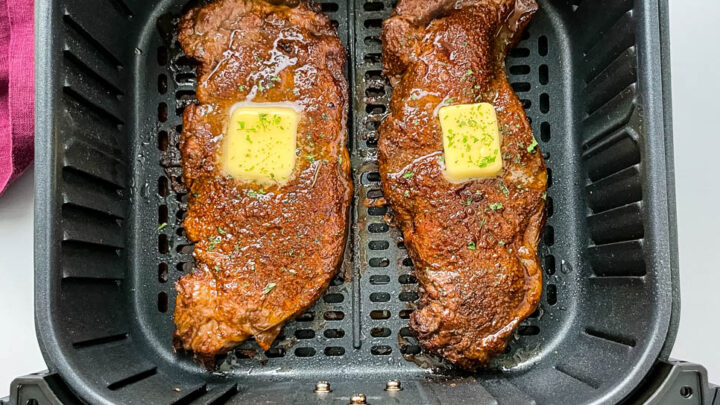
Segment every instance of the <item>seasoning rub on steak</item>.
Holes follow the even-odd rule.
[[[189,240],[195,243],[193,272],[179,279],[174,317],[176,327],[175,348],[192,350],[198,359],[212,362],[213,356],[227,351],[252,336],[260,347],[267,350],[286,322],[304,311],[320,297],[338,271],[345,245],[348,213],[352,191],[348,153],[346,149],[348,98],[347,84],[343,74],[346,53],[330,21],[315,4],[303,1],[293,7],[256,0],[220,0],[206,6],[192,9],[182,17],[179,27],[179,40],[186,54],[199,61],[197,93],[198,102],[184,110],[181,144],[183,179],[189,190],[188,210],[184,225]],[[297,154],[292,173],[286,181],[269,184],[243,181],[223,173],[219,153],[232,107],[239,102],[292,104],[300,113],[297,128]]]
[[[537,8],[533,0],[400,0],[391,18],[384,22],[382,35],[384,69],[394,88],[389,115],[380,126],[378,148],[381,177],[384,193],[393,210],[394,219],[401,230],[420,285],[420,301],[410,320],[410,326],[423,348],[467,369],[485,366],[492,357],[502,352],[517,325],[536,309],[541,293],[541,270],[537,254],[537,246],[545,218],[546,167],[521,104],[505,77],[504,59],[507,52],[516,42]],[[437,111],[444,105],[468,104],[482,102],[494,105],[501,136],[502,172],[496,177],[459,182],[449,182],[444,173],[442,133]]]

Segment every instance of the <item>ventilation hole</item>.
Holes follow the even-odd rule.
[[[547,216],[552,218],[554,211],[553,201],[551,197],[547,197],[546,195],[546,204]]]
[[[363,9],[366,11],[379,11],[384,9],[384,4],[380,2],[368,2],[363,5]]]
[[[367,28],[381,28],[382,26],[382,19],[368,19],[364,21],[364,26]]]
[[[510,74],[513,75],[525,75],[530,73],[530,66],[528,65],[517,65],[515,66],[511,66],[509,69]]]
[[[344,355],[345,351],[346,350],[342,347],[334,347],[330,346],[332,347],[326,347],[324,350],[324,354],[327,356],[340,356]]]
[[[389,328],[381,327],[376,327],[371,329],[371,336],[374,337],[387,337],[391,335],[391,331]]]
[[[511,346],[509,345],[510,344],[506,345],[505,350],[504,348],[503,354],[509,354],[512,350]]]
[[[367,147],[370,148],[376,148],[378,143],[378,139],[374,137],[373,138],[369,138],[366,142]]]
[[[342,329],[326,329],[324,332],[324,336],[329,339],[336,339],[343,338],[345,335],[345,331]]]
[[[158,208],[158,224],[160,224],[160,226],[164,227],[163,225],[164,223],[166,227],[167,226],[168,218],[168,209],[167,205],[160,205]]]
[[[548,284],[546,289],[547,291],[547,301],[549,305],[555,305],[557,302],[557,288],[555,284]]]
[[[688,399],[692,397],[693,395],[693,389],[689,386],[682,386],[680,390],[680,395],[684,398]]]
[[[366,125],[366,129],[371,130],[377,130],[382,121],[369,121],[364,125]],[[379,176],[378,179],[377,181],[379,181]]]
[[[374,355],[387,355],[391,354],[392,350],[393,349],[389,346],[385,345],[377,345],[371,347],[371,354]]]
[[[387,224],[383,223],[373,223],[368,225],[368,228],[369,232],[374,233],[381,233],[386,232],[389,230],[389,226]]]
[[[548,188],[552,186],[552,172],[550,168],[547,168],[547,186]]]
[[[158,281],[162,283],[163,283],[167,282],[168,278],[168,265],[165,263],[160,263],[158,266]]]
[[[405,355],[415,355],[420,353],[421,351],[420,347],[417,345],[404,345],[400,347],[400,352]]]
[[[323,298],[323,300],[327,303],[340,303],[344,301],[344,296],[341,294],[337,293],[334,293],[330,294],[326,294]]]
[[[176,264],[176,270],[185,273],[191,272],[193,268],[193,267],[192,263],[188,262],[181,262]]]
[[[168,88],[167,76],[165,74],[161,74],[158,76],[158,80],[157,84],[158,88],[158,92],[161,94],[165,94],[167,92]]]
[[[271,348],[266,351],[265,352],[266,357],[271,358],[277,358],[284,357],[286,353],[284,349],[275,347],[277,348]]]
[[[547,274],[551,275],[555,274],[555,266],[556,264],[554,256],[550,255],[548,255],[544,257],[544,261],[543,261],[545,269],[544,269]]]
[[[321,3],[321,8],[323,12],[328,13],[337,12],[339,9],[339,5],[335,3]]]
[[[314,313],[310,312],[305,312],[297,317],[296,320],[296,321],[301,322],[310,322],[314,320]]]
[[[157,48],[157,61],[160,66],[163,66],[167,64],[168,60],[168,51],[167,47],[162,46]]]
[[[184,220],[185,214],[188,213],[184,210],[178,210],[176,213],[176,218],[179,220]]]
[[[158,149],[162,151],[166,151],[168,147],[169,137],[168,138],[168,133],[165,131],[160,131],[158,134]]]
[[[381,97],[385,95],[385,91],[384,88],[366,88],[365,93],[366,97],[371,98],[376,98]]]
[[[336,30],[338,29],[339,25],[339,21],[337,20],[332,19],[330,22],[331,26]]]
[[[546,65],[541,65],[539,68],[539,80],[540,84],[545,85],[548,83],[549,79],[549,75],[548,66]]]
[[[196,79],[196,75],[193,73],[177,73],[175,76],[176,80],[178,83],[189,84],[194,84],[194,83]]]
[[[406,249],[404,242],[404,240],[403,242],[402,240],[397,242],[397,247],[400,249]]]
[[[407,257],[402,260],[402,265],[407,267],[411,267],[414,265],[409,257]]]
[[[404,274],[405,275],[400,275],[398,279],[399,283],[404,284],[415,284],[417,283],[417,279],[416,277],[412,275]]]
[[[176,131],[178,134],[182,133],[182,124],[176,126]]]
[[[389,259],[385,258],[371,258],[369,261],[370,266],[373,267],[388,267],[389,265]]]
[[[370,276],[370,283],[374,285],[384,285],[389,283],[390,281],[390,276],[386,275],[372,275],[374,276]]]
[[[163,234],[159,234],[161,235],[158,235],[158,249],[159,253],[163,254],[167,254],[169,251],[169,245],[167,235]]]
[[[549,95],[546,93],[542,93],[540,96],[540,110],[543,114],[548,112],[550,108],[550,104]]]
[[[527,48],[513,48],[509,53],[509,57],[516,58],[521,58],[528,57],[530,54],[530,50]]]
[[[512,83],[512,87],[515,92],[526,92],[530,90],[532,85],[528,82],[518,82],[516,83]]]
[[[158,194],[163,197],[167,196],[169,193],[169,186],[168,179],[163,176],[158,178]]]
[[[522,99],[520,100],[523,108],[527,110],[528,108],[529,110],[532,105],[532,104],[531,100],[527,99]]]
[[[550,124],[548,122],[545,122],[541,123],[540,133],[541,139],[544,142],[549,142],[551,138],[550,128]]]
[[[411,329],[406,326],[403,326],[398,333],[401,336],[406,338],[408,337],[415,338],[410,330]]]
[[[369,190],[367,193],[367,198],[372,199],[377,199],[383,197],[383,193],[382,190],[378,189],[372,189],[374,190]]]
[[[175,96],[177,100],[184,101],[195,101],[196,97],[195,91],[193,90],[180,90],[178,91],[177,91]]]
[[[25,403],[25,405],[39,405],[39,402],[35,399],[28,399]]]
[[[381,179],[379,172],[369,172],[368,174],[367,172],[367,177],[368,181],[375,182],[379,182]]]
[[[181,227],[176,230],[176,234],[179,236],[184,237],[186,236],[185,229],[182,227]]]
[[[540,56],[546,56],[548,53],[548,41],[547,37],[543,35],[538,38],[538,52]]]
[[[548,225],[545,229],[544,234],[544,243],[548,246],[552,246],[554,243],[554,229],[553,227]]]
[[[158,121],[163,122],[167,121],[168,113],[168,108],[167,104],[163,102],[158,105]]]
[[[313,348],[309,347],[302,347],[301,348],[297,348],[294,352],[296,357],[311,357],[315,355],[317,351]]]
[[[336,275],[331,281],[331,285],[334,286],[338,286],[343,284],[345,280],[343,275],[341,274]]]
[[[537,335],[540,333],[540,329],[538,326],[532,325],[522,325],[518,327],[518,334],[524,336],[528,336]]]
[[[385,241],[373,241],[369,242],[368,246],[370,250],[385,250],[389,248],[389,242]]]
[[[383,292],[375,292],[370,294],[370,301],[375,302],[387,302],[389,301],[391,297],[389,293]]]
[[[328,311],[324,313],[324,319],[330,321],[336,321],[344,319],[345,314],[341,311]]]
[[[371,114],[381,114],[385,113],[386,109],[386,105],[376,104],[368,104],[366,107],[366,113]]]
[[[364,76],[366,81],[383,81],[386,79],[383,75],[381,70],[370,70],[366,72]],[[366,43],[369,38],[376,38],[374,37],[366,37]],[[379,44],[379,42],[381,41],[377,40]]]
[[[391,315],[389,311],[385,310],[375,310],[371,311],[370,316],[373,319],[380,320],[385,319],[389,319]]]
[[[161,291],[158,295],[158,299],[157,304],[158,310],[162,313],[166,313],[168,309],[168,297],[167,293]]]
[[[300,330],[296,330],[294,334],[297,339],[311,339],[315,337],[315,331],[311,329],[298,329]]]
[[[417,293],[413,291],[410,291],[406,292],[401,292],[399,295],[399,300],[403,302],[411,302],[416,301],[419,297]]]
[[[535,319],[539,318],[540,314],[540,307],[536,308],[534,312],[528,316],[530,318]]]
[[[189,254],[193,253],[195,247],[191,244],[181,244],[176,247],[176,251],[179,253],[184,254]]]
[[[409,319],[411,314],[412,314],[413,310],[406,309],[400,311],[399,316],[402,319]]]

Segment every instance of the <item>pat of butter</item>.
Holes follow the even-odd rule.
[[[500,136],[495,109],[490,103],[478,103],[447,106],[440,108],[438,113],[442,130],[445,168],[445,176],[452,181],[463,181],[478,178],[489,178],[497,176],[501,171],[503,166],[500,149]]]
[[[281,106],[238,106],[232,110],[226,134],[223,140],[221,160],[224,172],[234,178],[260,183],[281,183],[289,178],[295,166],[296,156],[297,128],[300,114],[293,108]]]

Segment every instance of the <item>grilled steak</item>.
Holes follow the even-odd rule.
[[[423,348],[467,369],[473,369],[487,365],[492,356],[501,353],[517,325],[535,310],[541,294],[541,270],[537,255],[537,246],[544,223],[544,200],[547,177],[545,165],[520,102],[505,77],[504,60],[507,50],[513,46],[536,9],[535,0],[400,0],[392,17],[383,24],[383,52],[384,68],[394,87],[389,114],[379,129],[378,153],[384,193],[393,210],[396,223],[401,229],[420,284],[419,308],[411,315],[410,326]],[[495,106],[502,139],[503,170],[499,177],[454,184],[444,178],[442,133],[436,110],[450,99],[453,104],[488,102]]]
[[[197,95],[199,103],[185,108],[181,145],[183,178],[190,191],[187,216],[183,222],[188,238],[195,243],[195,264],[193,272],[182,277],[176,286],[178,292],[174,317],[177,329],[174,339],[175,347],[194,351],[196,357],[206,361],[251,337],[264,349],[268,349],[286,321],[303,312],[323,293],[338,270],[346,240],[347,216],[352,190],[348,153],[346,149],[347,85],[344,76],[345,50],[329,20],[314,4],[302,2],[294,7],[251,0],[220,0],[204,7],[192,9],[181,19],[178,38],[187,55],[199,61]],[[232,105],[238,101],[267,102],[292,102],[302,110],[297,135],[298,156],[293,174],[286,184],[270,186],[244,182],[223,175],[217,154]]]

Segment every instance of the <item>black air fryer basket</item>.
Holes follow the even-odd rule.
[[[382,73],[380,29],[395,4],[392,0],[325,0],[321,6],[334,22],[348,50],[347,78],[351,84],[350,146],[355,186],[351,238],[342,271],[321,300],[309,311],[287,325],[270,350],[263,352],[251,341],[226,356],[215,373],[203,369],[187,355],[172,352],[174,281],[192,269],[192,249],[181,226],[187,200],[180,178],[178,142],[183,108],[195,100],[196,64],[183,55],[175,36],[178,16],[200,1],[174,0],[37,0],[36,275],[36,329],[49,372],[17,379],[12,387],[12,403],[172,404],[346,404],[350,402],[376,404],[562,404],[636,402],[709,404],[713,400],[701,367],[667,361],[677,328],[679,308],[673,174],[666,0],[543,0],[532,24],[507,59],[508,75],[526,110],[549,167],[548,222],[540,248],[544,272],[544,289],[539,309],[519,327],[508,348],[486,371],[469,375],[423,353],[406,326],[417,296],[417,283],[399,231],[385,222],[386,207],[366,207],[365,200],[382,196],[376,159],[377,128],[386,111],[391,89]],[[330,393],[315,392],[317,381],[329,381]],[[388,380],[399,380],[401,391],[385,390]]]

